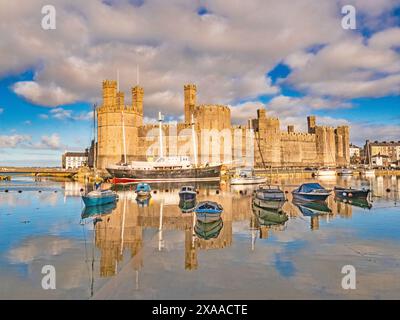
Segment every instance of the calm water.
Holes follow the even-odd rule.
[[[35,181],[29,177],[14,177],[12,182],[0,182],[0,298],[125,299],[301,299],[400,298],[400,177],[379,177],[368,180],[352,179],[319,180],[326,188],[336,185],[367,186],[373,188],[372,209],[365,208],[365,203],[346,204],[329,197],[326,206],[317,208],[320,214],[312,217],[305,215],[309,210],[292,205],[290,192],[301,180],[281,181],[284,190],[289,191],[284,210],[290,219],[282,225],[268,226],[255,217],[251,209],[251,187],[230,189],[227,185],[199,187],[198,200],[211,200],[219,202],[224,208],[221,221],[217,221],[207,228],[197,223],[191,213],[181,214],[177,187],[159,186],[148,204],[138,204],[132,191],[119,191],[120,199],[116,208],[110,208],[96,222],[84,208],[79,191],[82,186],[77,182],[47,180]],[[343,290],[341,268],[349,263],[357,270],[357,290]],[[57,273],[56,290],[43,290],[41,286],[43,265],[54,265]]]

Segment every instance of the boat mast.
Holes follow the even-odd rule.
[[[93,140],[93,167],[94,171],[96,171],[97,161],[97,155],[96,138],[96,112],[97,104],[94,104],[93,107],[93,135],[94,133]]]
[[[198,165],[197,146],[196,136],[194,119],[194,115],[192,113],[191,117],[192,133],[193,151],[194,160],[195,166],[196,168]]]
[[[159,114],[159,120],[158,118],[159,124],[159,156],[162,157],[164,156],[163,151],[163,143],[162,126],[163,116],[160,111]]]
[[[123,106],[121,111],[122,119],[122,128],[123,144],[124,160],[124,164],[128,163],[127,162],[126,142],[125,126],[124,119],[124,110],[125,106]],[[119,92],[119,70],[117,70],[117,92]]]

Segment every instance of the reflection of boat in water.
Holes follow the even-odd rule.
[[[335,197],[335,201],[347,204],[358,207],[366,209],[370,209],[372,208],[372,204],[365,198],[349,198],[339,197]]]
[[[287,215],[281,210],[278,210],[261,208],[255,205],[252,206],[253,212],[257,218],[260,225],[267,226],[277,225],[284,224],[288,219]]]
[[[325,201],[328,196],[330,195],[331,191],[326,189],[318,183],[305,183],[300,186],[296,189],[292,191],[293,197],[298,200],[303,201]]]
[[[223,221],[220,215],[217,220],[206,222],[202,220],[197,219],[194,227],[194,231],[197,236],[202,239],[207,240],[215,238],[217,238],[221,231],[223,227]]]
[[[332,212],[330,208],[327,206],[326,202],[320,201],[303,201],[295,200],[294,199],[293,204],[298,207],[301,212],[304,216],[313,216],[326,214]]]
[[[276,210],[281,208],[286,200],[284,193],[278,186],[260,186],[254,193],[253,204],[261,208],[268,209],[274,209]]]
[[[136,199],[137,204],[141,207],[148,207],[150,203],[151,197],[151,195],[150,195],[146,197],[142,196],[137,196]]]
[[[335,186],[334,189],[335,194],[337,197],[346,198],[367,198],[367,197],[370,192],[370,190],[368,189],[354,189],[350,187],[349,188],[339,187]]]
[[[190,200],[186,200],[180,199],[179,206],[180,210],[181,208],[182,213],[188,213],[193,211],[196,205],[196,200],[194,199]]]
[[[97,206],[93,206],[85,207],[82,212],[81,217],[83,219],[89,218],[90,217],[94,217],[98,215],[102,215],[111,213],[116,207],[116,202],[112,202],[114,203],[110,203],[103,205]]]
[[[85,194],[87,195],[82,195],[82,198],[84,202],[86,207],[93,206],[98,206],[106,204],[115,202],[118,198],[118,196],[116,192],[109,190],[95,190]]]

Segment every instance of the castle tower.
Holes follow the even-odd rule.
[[[137,153],[138,139],[138,125],[142,120],[142,116],[129,107],[125,106],[123,92],[117,92],[117,81],[103,80],[103,105],[97,108],[97,133],[98,138],[97,161],[97,168],[104,169],[109,165],[121,162],[125,157],[125,148],[127,161],[132,161]]]
[[[184,106],[185,122],[190,124],[191,120],[191,115],[194,113],[194,109],[196,105],[196,100],[197,90],[196,85],[192,84],[186,84],[188,85],[184,85]]]
[[[308,133],[312,134],[315,133],[316,121],[316,117],[314,116],[308,116],[307,119],[308,129]]]

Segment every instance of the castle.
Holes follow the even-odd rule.
[[[257,109],[257,118],[249,120],[246,125],[232,125],[230,107],[223,105],[198,105],[196,101],[197,95],[196,85],[187,83],[184,87],[184,121],[180,123],[162,123],[163,151],[164,155],[188,155],[193,157],[194,149],[196,145],[199,163],[220,162],[242,165],[253,165],[257,167],[297,167],[320,166],[346,166],[350,163],[349,144],[349,126],[340,126],[336,128],[317,125],[315,116],[308,116],[308,133],[295,132],[293,125],[288,126],[287,131],[281,131],[279,118],[269,117],[265,109]],[[117,81],[105,80],[103,84],[103,104],[97,108],[97,167],[103,169],[112,164],[118,163],[122,161],[143,160],[160,155],[159,124],[143,124],[143,106],[144,92],[143,88],[136,86],[131,89],[132,99],[131,105],[125,104],[124,93],[117,90]],[[197,144],[193,144],[193,130]]]

